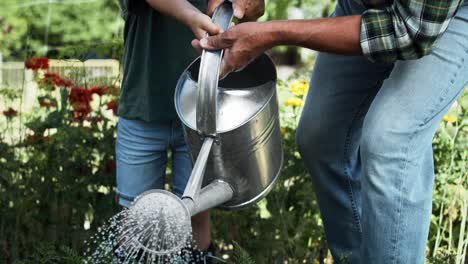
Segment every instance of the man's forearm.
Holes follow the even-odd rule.
[[[361,16],[348,16],[344,17],[326,18],[320,19],[306,20],[273,21],[262,23],[261,31],[268,35],[268,42],[274,42],[267,46],[286,45],[294,45],[319,51],[350,55],[358,55],[362,54],[360,43],[360,30]]]
[[[263,23],[253,22],[242,23],[229,29],[225,32],[221,34],[204,38],[199,41],[191,42],[196,47],[212,50],[226,49],[221,67],[221,72],[228,73],[244,67],[263,52],[277,45],[290,45],[299,46],[319,51],[341,54],[352,55],[361,55],[360,34],[361,16],[348,16],[343,17],[308,20],[272,21]]]

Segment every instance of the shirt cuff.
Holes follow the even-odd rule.
[[[395,34],[392,16],[386,10],[368,9],[362,15],[361,23],[360,44],[363,55],[372,62],[391,63],[395,62],[397,59],[397,53],[394,35]]]

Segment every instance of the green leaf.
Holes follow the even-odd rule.
[[[255,262],[250,256],[245,249],[244,249],[235,241],[233,241],[234,246],[233,257],[232,263],[239,264],[255,264]]]

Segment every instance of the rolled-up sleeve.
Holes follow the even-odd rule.
[[[426,55],[432,50],[435,40],[447,29],[448,25],[455,14],[460,4],[464,0],[394,0],[391,5],[382,9],[368,9],[362,14],[360,44],[363,53],[370,61],[389,63],[399,60],[405,60],[421,58]]]

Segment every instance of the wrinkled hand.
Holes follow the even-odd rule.
[[[261,24],[256,22],[248,22],[237,25],[218,35],[207,37],[200,40],[195,39],[191,42],[195,49],[201,51],[201,49],[214,50],[224,49],[224,56],[220,68],[220,78],[222,79],[232,72],[243,68],[247,65],[263,52],[271,47],[273,45],[269,41],[268,34],[262,34]]]
[[[264,14],[265,8],[265,4],[264,0],[232,0],[233,3],[234,15],[236,18],[243,22],[251,21],[255,21]],[[208,6],[207,15],[211,16],[218,5],[225,1],[223,0],[208,0]]]

